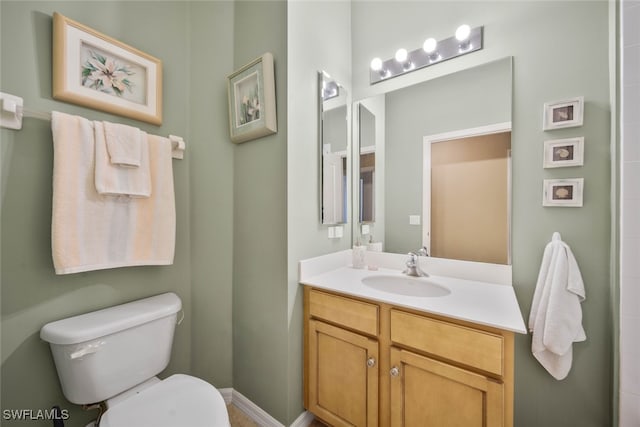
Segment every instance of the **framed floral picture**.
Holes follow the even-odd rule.
[[[551,130],[563,128],[575,127],[584,125],[583,124],[584,100],[583,96],[559,101],[544,103],[543,122],[543,130]]]
[[[277,130],[274,70],[273,55],[268,52],[228,76],[228,88],[230,131],[230,138],[235,143],[240,143],[278,132]]]
[[[572,178],[570,179],[545,179],[543,183],[543,206],[583,207],[583,194],[584,178]]]
[[[574,138],[570,138],[544,141],[544,159],[543,168],[552,168],[578,166],[582,166],[584,161],[584,137],[576,137]]]
[[[157,125],[162,125],[162,64],[160,60],[57,13],[53,14],[53,98]]]

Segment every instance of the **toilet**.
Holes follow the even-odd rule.
[[[181,308],[181,299],[175,293],[167,293],[49,323],[42,327],[40,337],[49,343],[64,395],[72,403],[82,405],[102,403],[107,407],[97,422],[86,426],[113,427],[133,426],[140,427],[230,427],[229,419],[224,399],[217,389],[203,380],[187,375],[175,374],[163,380],[155,376],[165,369],[169,362],[176,320]]]

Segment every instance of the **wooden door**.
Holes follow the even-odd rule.
[[[503,385],[493,379],[426,357],[404,350],[391,347],[391,427],[503,427]]]
[[[309,320],[309,405],[307,409],[334,427],[346,426],[367,427],[377,427],[378,420],[378,342],[355,333],[314,320]]]

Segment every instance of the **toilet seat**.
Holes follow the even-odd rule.
[[[181,374],[175,374],[166,379],[119,403],[105,411],[100,421],[99,427],[125,427],[129,426],[144,427],[226,427],[230,426],[225,403],[219,391],[208,383],[198,378]]]

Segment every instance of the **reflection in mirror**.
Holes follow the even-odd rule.
[[[321,224],[339,224],[347,222],[348,201],[347,196],[348,147],[347,104],[346,90],[337,82],[331,79],[326,72],[319,72],[318,76],[319,146],[321,163],[320,167],[321,175],[320,179],[321,185]]]
[[[360,151],[359,158],[360,171],[359,178],[359,198],[360,202],[359,211],[359,223],[370,223],[374,221],[375,205],[375,147],[375,115],[363,105],[359,103],[358,108],[358,115]]]
[[[355,227],[354,241],[380,240],[386,252],[407,253],[426,246],[431,256],[446,258],[505,264],[510,264],[510,150],[512,69],[511,58],[505,58],[359,101],[356,105],[363,105],[375,115],[376,182],[373,197],[375,205],[375,222],[366,227],[372,238]],[[363,201],[355,200],[353,209],[359,209]]]
[[[509,232],[511,127],[509,122],[505,123],[425,137],[423,147],[423,244],[429,255],[434,257],[503,264],[510,264],[509,253]]]

